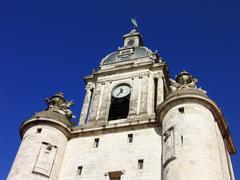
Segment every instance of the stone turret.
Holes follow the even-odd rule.
[[[73,103],[64,99],[63,93],[56,93],[55,95],[45,100],[48,106],[46,110],[35,114],[34,116],[23,123],[20,128],[20,133],[22,140],[20,147],[10,172],[8,178],[9,180],[38,179],[48,179],[57,180],[59,173],[66,145],[70,137],[71,125],[70,119],[75,116],[73,116],[71,111],[69,108]]]
[[[199,179],[224,180],[230,180],[234,179],[230,161],[229,154],[233,154],[236,151],[231,138],[221,111],[214,101],[211,100],[202,89],[197,88],[197,80],[192,77],[188,72],[184,71],[176,76],[176,81],[172,80],[171,90],[172,91],[158,108],[158,118],[162,125],[162,138],[163,152],[162,156],[163,176],[163,180],[188,180]]]

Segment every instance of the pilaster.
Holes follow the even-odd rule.
[[[79,124],[81,125],[85,125],[88,119],[87,120],[89,112],[89,111],[91,100],[92,93],[94,90],[94,84],[92,83],[88,83],[86,87],[86,92],[85,96],[84,101],[81,112]]]
[[[148,77],[147,75],[143,75],[141,79],[141,97],[140,110],[139,114],[142,115],[147,114],[147,107],[148,91]]]
[[[138,94],[141,92],[139,92],[141,88],[139,86],[139,79],[138,77],[134,77],[133,79],[132,77],[132,81],[131,86],[132,84],[131,95],[130,104],[129,113],[129,117],[131,120],[131,117],[136,117],[137,113],[138,99]]]

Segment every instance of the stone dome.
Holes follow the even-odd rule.
[[[56,121],[60,121],[59,122],[64,124],[68,126],[69,127],[73,126],[72,125],[71,121],[64,115],[57,112],[51,111],[42,111],[37,113],[31,118],[40,118],[44,119],[44,118],[48,119],[52,119]]]
[[[132,60],[140,58],[148,57],[152,55],[154,53],[151,50],[144,46],[140,46],[138,47],[134,47],[132,53],[129,54],[125,56],[121,56],[119,53],[119,51],[114,52],[106,56],[102,61],[101,65],[106,65],[120,62]]]
[[[49,98],[46,98],[45,101],[46,102],[48,106],[46,110],[37,113],[29,119],[32,120],[32,119],[39,120],[43,120],[52,121],[50,120],[57,122],[62,123],[67,126],[70,127],[72,126],[70,119],[76,117],[71,113],[73,112],[69,109],[73,104],[73,102],[65,99],[63,93],[61,93],[59,92]]]

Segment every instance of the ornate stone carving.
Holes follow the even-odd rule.
[[[163,139],[164,137],[163,142],[163,166],[166,167],[168,163],[169,163],[176,158],[175,153],[175,142],[174,127],[170,127],[170,128],[166,130],[163,134]]]
[[[203,89],[197,87],[197,84],[198,80],[199,79],[193,78],[191,74],[184,70],[177,75],[176,76],[176,80],[170,79],[171,83],[171,86],[170,87],[172,91],[173,92],[179,89],[187,88],[198,89],[203,92],[206,93],[208,93],[204,90],[201,90]]]
[[[57,93],[53,96],[49,98],[46,98],[45,101],[47,103],[48,107],[46,110],[49,111],[57,112],[64,115],[68,118],[71,119],[71,118],[75,118],[75,117],[72,112],[69,108],[74,104],[73,101],[67,101],[64,97],[63,93],[59,92]]]
[[[56,157],[57,151],[57,146],[55,146],[51,144],[44,142],[42,142],[42,144],[40,148],[40,150],[37,157],[33,171],[35,173],[41,174],[46,176],[49,177],[51,173],[53,165],[54,165],[54,161]]]
[[[86,90],[90,90],[95,88],[95,84],[91,82],[89,82],[88,84],[87,82],[86,89]]]

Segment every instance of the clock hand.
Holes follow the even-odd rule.
[[[116,95],[119,96],[123,91],[123,89],[121,87],[120,90],[118,94]]]

